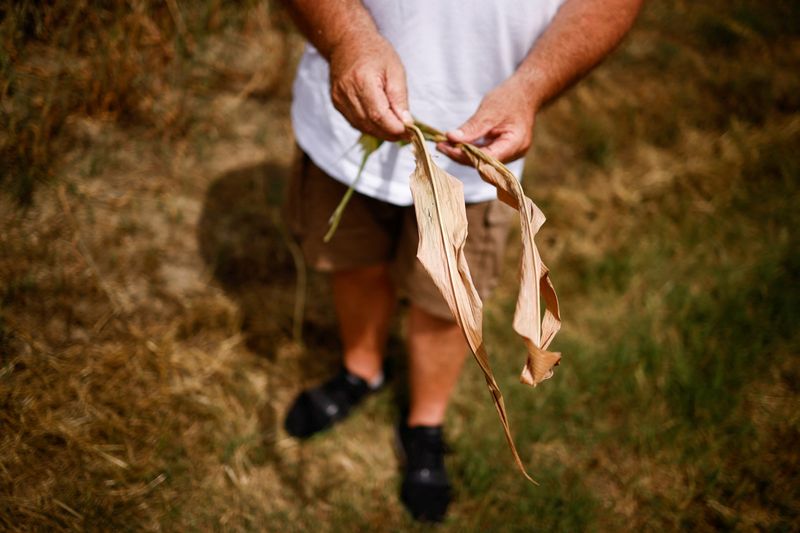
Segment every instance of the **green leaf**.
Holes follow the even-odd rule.
[[[363,155],[356,177],[343,196],[329,220],[329,229],[323,238],[324,243],[328,243],[331,239],[336,231],[344,211],[354,191],[355,187],[359,181],[369,156],[377,150],[382,145],[384,141],[368,134],[362,134],[358,140],[358,144],[362,147]]]

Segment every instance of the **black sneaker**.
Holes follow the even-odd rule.
[[[403,465],[404,474],[401,490],[401,500],[415,520],[440,523],[444,518],[446,511],[451,499],[451,489],[444,463],[444,456],[448,449],[444,442],[441,426],[423,426],[407,427],[404,422],[397,429],[397,449],[400,460]]]
[[[362,402],[365,397],[383,388],[386,381],[385,377],[380,386],[372,387],[362,378],[351,373],[344,366],[339,373],[328,381],[317,387],[305,390],[297,397],[288,411],[284,424],[286,431],[292,436],[303,439],[310,437],[319,432],[327,429],[348,416],[352,409]]]

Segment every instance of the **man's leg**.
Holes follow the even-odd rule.
[[[379,389],[383,385],[382,370],[383,353],[395,300],[393,286],[386,264],[345,270],[332,274],[334,300],[344,352],[344,370],[318,386],[305,390],[295,399],[287,414],[284,425],[288,433],[299,438],[306,438],[329,427],[345,418],[369,394]]]
[[[408,417],[398,426],[398,440],[404,461],[404,476],[399,496],[414,518],[439,522],[443,519],[451,498],[451,488],[444,459],[445,446],[442,428],[446,410],[468,352],[467,344],[448,307],[432,280],[416,257],[418,244],[416,218],[410,209],[404,220],[404,232],[398,257],[398,281],[412,303],[407,323],[410,401]],[[477,290],[485,298],[496,281],[501,263],[510,214],[510,209],[495,201],[466,205],[469,230],[465,251]]]
[[[395,304],[395,292],[387,263],[337,272],[332,275],[334,300],[344,351],[344,364],[348,371],[360,377],[368,382],[372,382],[379,377],[382,370],[382,361],[390,323]]]
[[[398,427],[398,439],[404,460],[405,472],[400,495],[402,501],[416,519],[437,522],[443,519],[451,498],[451,490],[444,462],[445,448],[442,429],[446,409],[467,353],[467,345],[462,333],[454,321],[437,316],[412,303],[409,311],[407,329],[409,360],[409,378],[410,400],[408,419]]]
[[[409,311],[407,329],[408,338],[410,403],[407,426],[442,426],[449,399],[454,389],[468,352],[468,346],[461,330],[454,321],[440,318],[429,313],[416,305],[412,304]]]
[[[289,187],[285,211],[293,236],[300,242],[308,267],[324,272],[332,272],[332,288],[344,353],[344,368],[325,381],[300,392],[287,411],[284,426],[290,435],[300,438],[307,438],[343,420],[369,395],[381,388],[382,357],[395,299],[388,263],[394,255],[396,246],[396,230],[402,220],[403,212],[401,208],[355,193],[333,240],[327,244],[323,239],[328,227],[328,219],[347,189],[345,185],[329,177],[306,156],[302,156]]]

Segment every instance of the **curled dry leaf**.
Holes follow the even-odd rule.
[[[506,166],[470,143],[458,143],[460,147],[484,180],[496,187],[499,200],[519,211],[520,217],[522,248],[519,271],[520,285],[514,320],[514,329],[523,338],[528,354],[520,379],[524,383],[535,386],[553,375],[553,368],[560,362],[560,354],[546,350],[560,328],[561,322],[558,300],[549,275],[549,271],[542,261],[535,243],[535,236],[545,220],[543,213],[525,194],[520,183]],[[424,123],[415,122],[426,139],[438,142],[447,141],[447,137],[440,131]],[[542,297],[545,304],[544,316],[540,317]]]
[[[483,373],[501,421],[507,441],[518,467],[529,480],[534,481],[527,473],[517,452],[510,430],[502,395],[492,373],[482,335],[482,303],[473,283],[464,252],[467,233],[467,222],[462,184],[433,163],[426,147],[423,133],[415,126],[407,126],[416,156],[416,167],[410,178],[410,183],[418,225],[419,241],[417,256],[443,296],[464,334],[473,354]]]
[[[520,286],[513,323],[514,330],[523,338],[528,354],[520,379],[524,383],[534,386],[553,375],[553,368],[560,362],[560,354],[546,350],[560,328],[561,322],[557,296],[549,276],[549,270],[543,263],[534,239],[545,220],[543,213],[524,193],[521,184],[505,166],[494,158],[473,146],[467,144],[461,147],[483,179],[497,188],[499,199],[520,212],[522,248],[519,267]],[[540,319],[541,301],[543,297],[545,306],[544,316]]]

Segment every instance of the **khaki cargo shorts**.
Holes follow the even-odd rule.
[[[380,264],[390,264],[393,278],[400,295],[434,316],[453,321],[453,315],[425,269],[416,257],[418,233],[414,206],[397,206],[357,193],[353,194],[332,240],[327,244],[322,241],[328,227],[328,220],[347,189],[345,185],[331,178],[314,164],[302,151],[291,177],[284,207],[287,224],[302,248],[307,264],[318,271],[333,272]],[[468,233],[465,251],[473,280],[482,299],[486,299],[494,288],[498,279],[513,210],[500,202],[496,200],[467,205]]]

